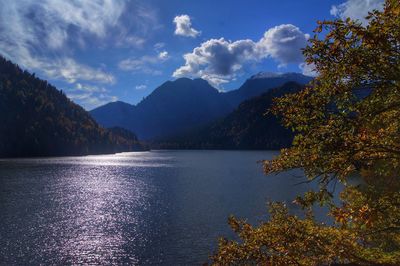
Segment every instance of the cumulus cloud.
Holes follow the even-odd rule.
[[[332,16],[338,17],[344,20],[348,17],[352,19],[357,20],[364,24],[367,22],[365,18],[369,12],[375,9],[382,10],[383,6],[384,0],[348,0],[340,5],[332,5],[330,12]]]
[[[175,35],[178,35],[188,37],[193,37],[193,38],[198,36],[202,33],[200,31],[196,30],[192,27],[191,18],[187,15],[178,15],[180,16],[176,16],[173,21],[175,23],[176,27],[175,31]]]
[[[123,60],[119,62],[118,66],[121,70],[125,71],[129,71],[139,73],[139,72],[147,74],[155,75],[159,75],[162,74],[161,70],[157,69],[159,67],[160,63],[162,63],[169,59],[169,55],[167,51],[162,51],[157,54],[158,55],[151,56],[147,55],[139,57],[134,57],[126,59]]]
[[[291,63],[297,63],[303,61],[303,56],[300,50],[305,47],[308,39],[309,35],[301,32],[299,28],[293,25],[289,24],[284,24],[272,28],[265,32],[264,36],[258,43],[259,53],[263,56],[268,55],[277,60],[280,64],[285,65]]]
[[[184,76],[199,77],[206,79],[213,85],[218,86],[223,83],[227,83],[235,78],[238,72],[246,64],[253,62],[258,62],[269,57],[274,59],[282,66],[291,63],[301,63],[304,61],[301,49],[305,47],[309,36],[301,32],[299,28],[290,24],[285,24],[267,30],[264,35],[259,41],[255,41],[248,39],[245,40],[229,41],[223,38],[217,39],[212,39],[202,43],[199,47],[194,48],[192,52],[184,55],[185,64],[177,69],[173,74],[174,77],[180,77]]]
[[[78,83],[73,87],[65,90],[68,97],[72,100],[83,106],[86,110],[90,110],[105,104],[109,102],[113,102],[118,100],[118,97],[109,94],[109,91],[103,87],[79,83]]]
[[[228,76],[240,69],[242,64],[246,61],[255,59],[258,57],[257,53],[256,44],[251,40],[241,40],[233,42],[225,40],[223,37],[219,39],[212,39],[203,43],[198,47],[194,48],[193,52],[184,55],[185,65],[177,69],[173,75],[174,77],[185,76],[205,76],[214,75],[215,77],[220,76]]]

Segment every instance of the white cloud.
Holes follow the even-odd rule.
[[[318,75],[318,73],[316,72],[314,64],[301,63],[299,66],[299,67],[302,71],[302,74],[308,76],[314,77]]]
[[[158,54],[158,58],[162,60],[165,60],[169,58],[169,55],[167,51],[162,51]]]
[[[379,10],[383,9],[384,0],[348,0],[343,3],[339,5],[332,5],[330,12],[332,16],[338,17],[344,20],[349,17],[354,20],[358,20],[364,24],[367,22],[365,18],[369,12],[375,9]]]
[[[0,53],[23,67],[33,71],[41,71],[49,77],[73,82],[77,80],[93,81],[103,83],[111,83],[116,80],[112,75],[103,70],[77,62],[74,58],[74,48],[86,48],[86,42],[95,40],[96,45],[103,46],[103,40],[113,39],[115,44],[133,47],[141,47],[146,41],[144,37],[136,36],[136,31],[146,35],[148,29],[156,24],[155,13],[133,1],[117,0],[68,1],[60,0],[22,0],[16,1],[0,0]],[[120,23],[123,18],[129,23]],[[129,18],[127,12],[129,8]]]
[[[69,82],[74,82],[78,80],[87,80],[108,83],[112,83],[115,79],[112,75],[100,70],[78,63],[69,56],[64,55],[65,45],[71,38],[70,34],[79,33],[85,33],[100,37],[104,37],[107,29],[116,23],[124,8],[124,1],[101,0],[80,2],[51,0],[37,1],[32,0],[14,1],[0,0],[1,7],[0,12],[0,52],[15,62],[28,69],[43,71],[50,78],[63,79]],[[57,55],[50,58],[49,55]]]
[[[51,0],[44,0],[40,1],[30,0],[16,1],[0,0],[1,7],[0,14],[2,43],[5,40],[11,43],[30,45],[34,48],[46,46],[51,49],[61,49],[71,36],[76,37],[80,33],[89,34],[98,37],[105,37],[107,30],[112,27],[116,26],[119,19],[125,7],[125,2],[120,0],[103,0],[83,1],[79,2],[73,1]]]
[[[76,83],[75,88],[76,91],[93,92],[99,92],[103,93],[108,92],[104,87],[100,87],[92,85],[84,84],[80,83]]]
[[[119,62],[118,66],[121,70],[125,71],[138,72],[154,75],[158,75],[162,74],[161,70],[158,70],[157,67],[159,67],[160,63],[162,63],[169,59],[169,56],[167,51],[163,51],[158,53],[158,55],[154,56],[149,56],[147,55],[139,57],[136,57],[125,59]]]
[[[180,16],[176,16],[173,21],[175,23],[176,27],[175,31],[175,35],[178,35],[188,37],[193,37],[193,38],[198,36],[202,33],[201,32],[196,30],[192,27],[191,18],[187,15],[178,15]]]
[[[212,39],[203,43],[198,47],[194,48],[193,52],[184,55],[185,65],[177,69],[173,74],[174,77],[189,76],[201,77],[215,84],[225,83],[227,79],[230,79],[232,74],[241,68],[243,63],[250,60],[256,60],[258,56],[257,53],[256,44],[251,40],[241,40],[233,42],[228,41],[223,38],[218,39]]]
[[[45,73],[49,77],[55,79],[63,79],[70,83],[74,83],[80,80],[90,81],[111,84],[115,82],[115,77],[111,74],[107,73],[100,69],[96,69],[88,66],[77,63],[74,59],[70,58],[62,58],[62,59],[50,61],[43,61],[37,60],[30,65],[35,68],[39,69]]]
[[[283,66],[290,63],[301,63],[304,61],[301,49],[305,47],[309,36],[303,33],[296,26],[289,24],[285,24],[269,29],[259,41],[255,41],[248,39],[245,40],[229,41],[223,38],[217,39],[211,39],[203,43],[198,47],[194,48],[192,52],[184,55],[185,64],[177,69],[173,74],[174,77],[180,77],[184,76],[199,77],[206,79],[212,84],[216,86],[229,82],[235,78],[238,72],[242,69],[244,65],[253,62],[258,62],[268,57],[271,57]]]
[[[309,35],[301,32],[299,28],[293,25],[289,24],[284,24],[272,28],[265,32],[264,37],[257,43],[261,56],[268,55],[277,60],[280,64],[285,65],[289,63],[297,63],[303,61],[303,56],[300,50],[306,46]]]
[[[68,97],[75,102],[83,106],[86,110],[90,110],[107,103],[116,101],[119,99],[115,96],[109,95],[109,91],[105,88],[92,85],[77,83],[75,87],[65,90]]]
[[[147,88],[147,85],[143,84],[135,86],[135,89],[138,90],[143,90]]]

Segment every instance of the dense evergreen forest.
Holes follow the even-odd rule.
[[[293,139],[293,134],[290,130],[283,127],[277,117],[271,114],[267,113],[269,108],[273,103],[273,99],[290,93],[299,92],[304,86],[294,82],[288,82],[282,86],[271,90],[259,96],[250,99],[242,103],[231,113],[222,119],[220,119],[206,126],[194,129],[183,134],[172,137],[153,143],[153,147],[164,149],[251,149],[255,150],[270,149],[277,149],[290,146]]]
[[[50,156],[75,155],[110,153],[125,151],[140,150],[144,149],[134,134],[121,128],[105,129],[98,125],[92,117],[83,108],[69,100],[63,92],[58,90],[46,81],[40,79],[0,56],[0,157]]]

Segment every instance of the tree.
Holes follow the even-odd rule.
[[[302,167],[309,181],[318,182],[320,190],[308,192],[294,201],[303,207],[305,214],[304,219],[291,215],[283,203],[272,203],[270,207],[271,219],[255,227],[231,217],[229,223],[241,241],[220,240],[218,249],[212,258],[215,264],[238,264],[309,265],[353,263],[367,265],[400,265],[400,60],[400,4],[398,0],[386,0],[383,11],[372,11],[367,17],[368,25],[364,26],[360,23],[350,19],[318,22],[316,33],[304,51],[307,63],[313,66],[319,75],[305,90],[276,99],[271,111],[281,117],[284,125],[296,133],[292,147],[281,150],[280,155],[264,164],[265,173],[269,174]],[[328,206],[336,224],[330,226],[314,221],[311,207],[317,203]],[[344,185],[339,204],[333,202],[329,183],[340,182]],[[360,181],[360,185],[350,185],[348,180],[355,177]]]

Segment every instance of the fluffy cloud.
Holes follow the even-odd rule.
[[[169,55],[167,51],[161,51],[155,56],[149,56],[147,55],[139,57],[136,57],[125,59],[119,62],[118,66],[121,70],[125,71],[138,72],[154,75],[159,75],[163,73],[159,70],[156,68],[160,65],[159,64],[164,62],[169,59]]]
[[[175,31],[175,35],[178,35],[188,37],[193,37],[193,38],[198,36],[202,33],[201,32],[196,30],[192,27],[191,18],[187,15],[178,15],[180,16],[176,16],[173,21],[175,23],[176,27]]]
[[[177,77],[182,76],[201,76],[201,77],[209,75],[227,76],[240,69],[242,64],[246,61],[256,59],[257,55],[256,43],[251,40],[241,40],[233,42],[228,41],[223,38],[218,39],[212,39],[203,43],[198,47],[194,48],[193,52],[184,55],[185,65],[179,68],[174,72],[173,76]]]
[[[299,28],[293,25],[289,24],[284,24],[272,28],[265,32],[264,36],[258,43],[259,52],[262,57],[268,55],[277,60],[281,65],[285,65],[289,63],[298,63],[303,61],[303,56],[300,50],[305,47],[308,39],[309,35],[301,32]]]
[[[109,95],[109,91],[105,88],[92,85],[77,83],[75,87],[65,90],[68,97],[79,104],[83,106],[86,110],[90,110],[105,104],[109,102],[117,101],[119,99],[115,96]]]
[[[184,54],[185,64],[173,72],[174,77],[188,76],[204,78],[216,86],[230,81],[236,77],[236,74],[246,63],[257,62],[269,57],[275,59],[279,64],[283,66],[290,63],[299,63],[303,62],[303,58],[301,48],[305,47],[309,36],[303,33],[296,26],[289,24],[285,24],[269,29],[259,41],[247,40],[228,41],[223,38],[217,39],[212,39],[202,43],[199,47],[194,48],[193,52]]]
[[[358,20],[364,24],[366,23],[365,17],[368,15],[368,12],[374,10],[374,9],[381,10],[383,9],[384,0],[349,0],[339,5],[333,5],[330,11],[331,15],[344,19],[350,17],[351,19]]]

